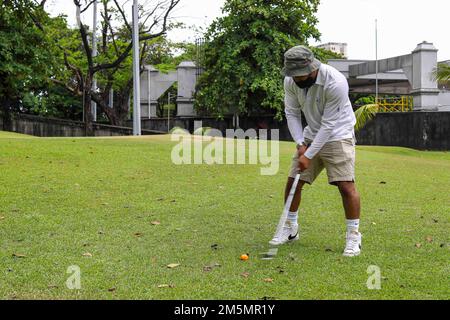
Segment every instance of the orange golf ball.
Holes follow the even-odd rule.
[[[247,261],[249,258],[248,254],[243,254],[240,256],[240,260],[245,261]]]

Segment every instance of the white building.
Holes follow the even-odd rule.
[[[332,42],[328,42],[330,43],[321,44],[317,46],[317,48],[321,48],[327,50],[340,54],[344,57],[342,58],[348,58],[347,43],[342,43]]]

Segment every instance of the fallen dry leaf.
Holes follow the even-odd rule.
[[[90,253],[88,252],[86,253],[85,253],[81,256],[88,257],[92,257],[94,256]]]
[[[56,285],[48,285],[48,288],[51,289],[56,289],[59,287]]]
[[[242,277],[247,278],[251,275],[250,274],[249,272],[245,272],[241,274]]]
[[[6,218],[4,216],[0,216],[0,220],[4,220]]]
[[[268,278],[264,279],[264,282],[271,283],[274,281],[272,278]]]
[[[162,223],[158,221],[152,221],[151,224],[157,226],[155,225],[159,225]]]
[[[416,243],[415,247],[417,248],[421,248],[422,244],[420,243]]]
[[[432,243],[433,242],[433,238],[431,236],[427,236],[426,239],[426,240],[428,243]]]
[[[24,258],[27,256],[23,254],[13,253],[12,256],[18,258]]]
[[[167,268],[168,268],[172,269],[177,267],[181,265],[177,263],[173,263],[168,265],[167,264]]]

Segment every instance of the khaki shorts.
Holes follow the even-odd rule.
[[[355,182],[355,140],[351,138],[338,141],[334,141],[326,143],[320,152],[311,160],[310,167],[301,174],[300,180],[304,181],[309,184],[313,183],[325,167],[326,169],[329,183],[335,185],[339,182]],[[289,175],[289,177],[294,178],[299,171],[298,156],[297,151],[293,157],[293,159]],[[310,140],[305,142],[309,144]]]

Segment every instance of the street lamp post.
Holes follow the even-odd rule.
[[[139,33],[138,0],[133,0],[133,5],[132,9],[133,13],[133,83],[134,87],[133,102],[133,136],[141,136],[141,120],[140,97],[140,72],[139,49]]]

